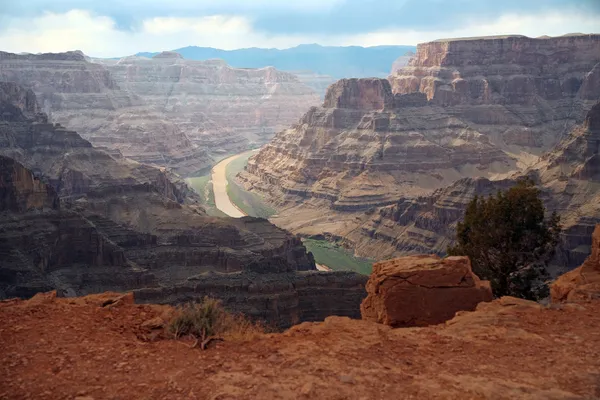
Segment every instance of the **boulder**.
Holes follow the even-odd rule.
[[[361,304],[361,314],[363,319],[396,327],[423,326],[442,323],[454,317],[457,311],[473,311],[481,301],[492,301],[491,287],[488,281],[482,281],[472,272],[469,257],[450,257],[442,259],[434,255],[421,255],[404,257],[374,264],[372,273],[366,287],[368,295]]]
[[[575,302],[588,301],[594,299],[600,299],[600,224],[598,224],[592,236],[592,250],[591,254],[581,266],[559,277],[551,286],[551,298],[553,303],[568,302]]]

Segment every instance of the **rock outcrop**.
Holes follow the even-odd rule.
[[[166,171],[123,158],[116,158],[94,147],[75,132],[47,122],[46,114],[39,113],[34,93],[11,83],[0,83],[0,250],[0,297],[28,297],[41,290],[57,289],[60,295],[72,296],[110,290],[146,289],[153,302],[181,302],[201,298],[207,293],[226,300],[230,307],[267,319],[270,323],[286,326],[298,321],[321,319],[330,314],[358,316],[360,302],[364,294],[364,277],[350,273],[296,276],[297,271],[316,271],[315,263],[298,238],[262,219],[247,217],[241,219],[208,217],[198,202],[197,196],[177,177]],[[331,298],[333,292],[344,296],[345,300]]]
[[[561,302],[571,302],[588,301],[592,299],[600,299],[600,225],[597,225],[592,238],[592,247],[591,254],[581,266],[559,277],[551,286],[551,294],[552,302],[556,303]]]
[[[172,311],[169,307],[146,304],[131,304],[128,297],[108,293],[80,298],[62,299],[47,295],[26,301],[14,300],[0,302],[0,318],[3,322],[0,337],[0,363],[6,370],[0,377],[1,394],[8,398],[76,398],[82,396],[98,399],[113,398],[141,399],[156,398],[221,398],[404,399],[559,399],[596,399],[600,391],[600,339],[597,328],[600,324],[600,301],[544,307],[536,303],[508,297],[480,304],[474,312],[461,312],[447,323],[420,328],[396,329],[376,323],[331,316],[321,323],[303,323],[281,334],[247,335],[241,338],[227,337],[224,342],[213,342],[207,350],[189,349],[192,341],[176,340],[159,327]],[[159,325],[149,334],[150,327]]]
[[[133,58],[93,62],[79,51],[56,54],[22,55],[0,52],[0,81],[14,82],[32,89],[37,94],[42,110],[48,114],[50,121],[59,123],[77,131],[95,146],[115,150],[136,161],[169,167],[184,175],[193,174],[211,167],[211,155],[237,151],[268,141],[275,131],[297,120],[303,110],[318,102],[318,96],[294,76],[271,68],[256,70],[234,69],[219,61],[195,62],[184,61],[178,53],[164,52],[153,59]]]
[[[238,179],[251,190],[261,192],[282,210],[271,221],[296,233],[309,236],[322,235],[339,240],[362,256],[384,259],[412,253],[444,253],[468,202],[475,194],[486,194],[510,187],[518,176],[528,174],[541,185],[547,208],[560,214],[566,231],[558,265],[571,268],[581,264],[589,252],[589,235],[595,224],[600,221],[599,194],[594,182],[598,180],[598,133],[594,123],[600,91],[596,84],[600,59],[600,35],[571,35],[565,37],[534,39],[514,36],[447,40],[421,44],[410,63],[385,80],[343,80],[331,86],[322,107],[311,109],[298,124],[280,133],[253,158]]]
[[[492,291],[488,281],[482,281],[472,272],[469,257],[449,257],[444,259],[434,256],[421,255],[405,257],[374,264],[372,273],[366,286],[368,295],[361,304],[361,314],[363,320],[381,323],[395,327],[424,326],[442,323],[453,318],[457,311],[473,311],[479,303],[492,300]]]

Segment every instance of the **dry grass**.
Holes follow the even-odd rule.
[[[178,308],[169,322],[167,327],[169,332],[177,339],[186,336],[193,336],[196,340],[192,348],[199,344],[203,350],[212,340],[244,341],[253,339],[265,332],[265,328],[262,324],[253,322],[241,314],[233,314],[225,310],[219,300],[206,297],[199,303],[190,303]]]

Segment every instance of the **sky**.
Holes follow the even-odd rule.
[[[555,36],[576,32],[600,34],[600,0],[295,0],[0,0],[0,50],[12,52],[54,52],[78,50],[95,57],[118,57],[145,51],[171,50],[191,45],[227,49],[254,47],[283,48],[312,43],[336,46],[412,45],[441,38],[512,34],[521,34],[533,37],[544,35]]]

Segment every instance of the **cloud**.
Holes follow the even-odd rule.
[[[559,12],[551,11],[541,14],[505,14],[489,20],[481,20],[477,18],[465,19],[463,27],[444,29],[394,27],[350,34],[286,33],[277,34],[259,28],[253,19],[245,15],[216,15],[196,17],[153,17],[142,20],[139,29],[128,31],[119,29],[117,20],[108,16],[97,15],[85,10],[71,10],[64,13],[46,13],[35,18],[13,17],[4,18],[3,29],[0,33],[0,50],[15,52],[55,52],[79,49],[92,56],[101,57],[117,57],[144,51],[170,50],[191,45],[231,49],[250,47],[263,47],[286,48],[305,43],[317,43],[325,45],[409,45],[441,38],[509,34],[523,34],[533,37],[544,35],[558,36],[566,33],[579,32],[589,33],[600,31],[598,20],[595,16],[581,11]]]
[[[216,15],[240,15],[252,21],[255,30],[276,35],[310,35],[314,34],[345,35],[367,33],[384,29],[445,30],[456,29],[465,25],[465,21],[476,19],[481,23],[487,23],[504,14],[532,15],[553,12],[576,12],[596,15],[600,20],[600,0],[501,0],[497,1],[481,0],[303,0],[299,1],[281,0],[178,0],[174,1],[150,0],[0,0],[0,16],[38,18],[46,13],[63,14],[73,10],[88,10],[90,14],[111,17],[117,30],[132,31],[142,30],[144,21],[157,17],[198,18]],[[4,26],[0,23],[0,32]]]

